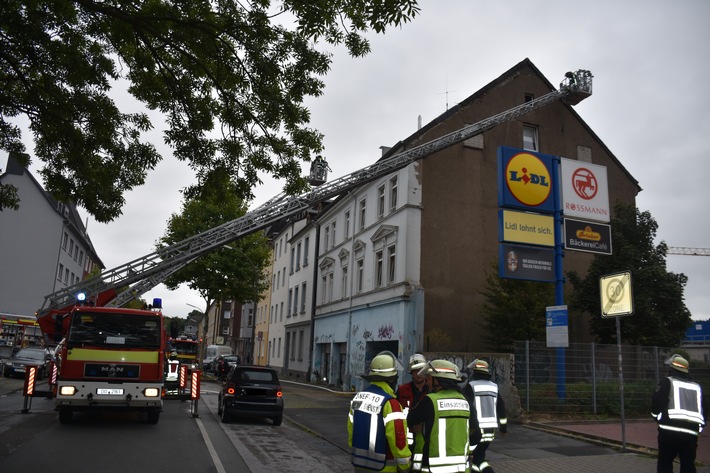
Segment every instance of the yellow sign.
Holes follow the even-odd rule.
[[[540,158],[532,154],[526,153],[519,153],[510,159],[507,165],[506,172],[506,182],[509,189],[513,196],[521,203],[528,206],[534,207],[539,205],[546,201],[551,191],[551,177],[547,168]]]
[[[545,246],[554,246],[554,218],[551,216],[505,210],[501,210],[502,216],[501,220],[503,241],[523,243]]]

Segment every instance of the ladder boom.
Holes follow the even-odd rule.
[[[89,296],[96,295],[121,287],[135,285],[119,295],[110,304],[119,306],[139,297],[197,258],[240,238],[266,228],[286,218],[307,211],[315,205],[405,167],[413,162],[480,134],[500,124],[514,119],[560,99],[574,105],[592,93],[592,74],[585,70],[567,73],[559,89],[508,110],[425,143],[402,151],[343,177],[331,181],[304,194],[292,198],[282,193],[241,217],[162,249],[48,295],[38,315],[46,314],[53,310],[73,304],[75,293],[84,292]]]

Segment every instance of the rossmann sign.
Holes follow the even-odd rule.
[[[554,213],[555,178],[553,178],[552,163],[554,158],[549,155],[508,147],[498,148],[499,206],[516,208],[543,213]]]
[[[560,168],[562,195],[562,210],[565,216],[572,217],[577,217],[600,222],[610,222],[607,170],[605,166],[598,165],[565,158],[560,158]]]

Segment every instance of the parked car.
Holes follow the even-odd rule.
[[[274,427],[282,424],[284,404],[282,392],[277,372],[269,367],[236,365],[229,372],[218,395],[218,413],[224,423],[228,423],[233,417],[250,417],[255,418],[266,417],[272,419]]]
[[[232,367],[238,365],[241,361],[239,355],[220,355],[214,360],[215,367],[214,371],[219,379],[224,379]]]
[[[8,377],[25,377],[26,365],[33,365],[38,366],[37,379],[43,378],[48,372],[48,356],[43,348],[22,348],[10,359],[6,361],[3,367],[3,376]]]
[[[214,365],[213,361],[218,355],[227,354],[235,354],[232,348],[228,346],[224,345],[208,345],[206,349],[205,357],[202,363],[204,372],[214,372]]]

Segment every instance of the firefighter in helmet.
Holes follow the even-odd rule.
[[[408,367],[412,377],[411,381],[407,383],[399,385],[397,389],[397,398],[406,413],[416,405],[428,392],[428,387],[427,378],[419,374],[419,371],[426,366],[426,358],[417,352],[410,357]],[[413,454],[412,461],[412,472],[417,472],[421,471],[422,463],[422,456],[424,439],[422,433],[422,424],[414,426],[408,425],[409,429],[408,436],[410,448]]]
[[[679,354],[673,354],[665,363],[669,368],[667,377],[660,381],[652,397],[652,414],[658,422],[658,450],[657,473],[672,473],[675,456],[679,456],[681,473],[694,473],[698,436],[705,424],[702,403],[703,398],[701,386],[693,380],[689,373],[689,362]]]
[[[348,443],[351,448],[351,461],[357,471],[408,472],[411,467],[411,453],[408,445],[406,416],[394,393],[394,389],[397,385],[398,374],[402,367],[397,358],[390,351],[382,351],[372,359],[369,372],[360,376],[371,383],[366,389],[356,394],[351,402],[347,424],[348,432]]]
[[[464,393],[469,401],[475,404],[481,435],[480,441],[470,445],[471,469],[474,472],[495,473],[485,458],[486,452],[490,444],[494,440],[496,429],[499,429],[502,435],[507,434],[507,419],[504,401],[499,395],[498,385],[492,381],[489,364],[484,359],[476,359],[466,367],[473,371],[472,379],[464,388]]]
[[[411,409],[407,417],[408,422],[412,425],[422,424],[424,444],[421,472],[445,471],[470,472],[467,463],[471,431],[470,430],[471,406],[460,390],[458,384],[461,380],[459,369],[454,363],[446,360],[432,360],[419,372],[428,378],[429,391],[416,406]],[[474,428],[477,433],[478,428],[476,424]]]

